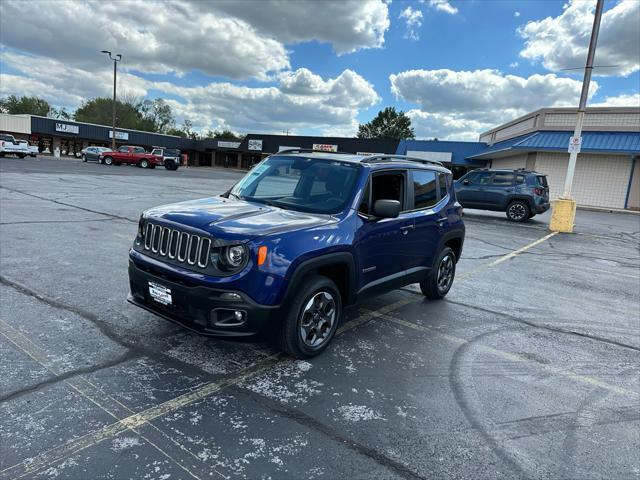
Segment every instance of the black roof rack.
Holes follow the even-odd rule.
[[[312,149],[298,148],[289,148],[287,149],[281,150],[273,154],[276,155],[286,153],[288,154],[293,153],[316,153],[335,154],[356,155],[348,152],[336,151],[316,150]]]
[[[365,157],[360,161],[363,163],[370,163],[391,162],[395,160],[398,160],[414,162],[425,164],[431,164],[435,165],[442,166],[441,162],[433,160],[421,159],[410,157],[404,155],[386,154],[379,154]]]

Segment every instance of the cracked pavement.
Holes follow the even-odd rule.
[[[307,361],[293,361],[262,339],[231,341],[199,337],[127,303],[127,255],[141,210],[152,206],[222,193],[243,174],[231,170],[213,169],[147,170],[41,157],[37,159],[0,159],[0,478],[137,479],[227,478],[360,479],[639,478],[640,465],[640,215],[578,211],[576,234],[547,236],[548,213],[522,225],[508,223],[502,213],[466,211],[467,238],[453,288],[445,301],[427,302],[413,285],[348,309],[338,335],[323,356]]]

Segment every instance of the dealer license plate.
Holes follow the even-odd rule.
[[[165,287],[156,283],[152,282],[148,282],[149,289],[149,293],[152,299],[159,303],[163,305],[172,305],[172,300],[171,289]]]

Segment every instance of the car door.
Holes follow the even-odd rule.
[[[486,197],[486,188],[489,184],[491,180],[492,172],[484,171],[482,172],[477,172],[471,181],[466,185],[467,189],[465,203],[459,202],[464,206],[475,208],[483,208],[489,204]]]
[[[87,147],[85,151],[85,156],[86,160],[90,160],[93,161],[97,160],[97,152],[95,147]]]
[[[404,270],[408,260],[408,256],[406,248],[407,239],[414,227],[413,218],[410,213],[403,212],[396,218],[379,219],[372,215],[374,201],[380,199],[400,199],[403,211],[407,204],[407,179],[408,173],[405,169],[372,173],[362,198],[358,219],[358,226],[355,236],[356,267],[359,271],[359,292],[374,293],[394,288],[394,283],[402,279]],[[401,192],[390,193],[392,189],[387,187],[395,182],[401,183]],[[386,187],[390,194],[382,192]],[[383,188],[376,188],[379,184]]]
[[[511,172],[501,172],[497,171],[492,175],[490,183],[484,188],[485,192],[485,198],[489,207],[499,210],[505,209],[508,202],[508,200],[515,190],[514,183],[515,175]]]
[[[447,220],[446,207],[446,182],[444,189],[438,188],[444,174],[439,172],[423,169],[412,169],[411,174],[411,182],[409,190],[412,202],[412,210],[407,214],[413,217],[415,227],[406,238],[407,258],[408,262],[405,266],[409,273],[418,273],[431,267],[438,253],[439,242]]]

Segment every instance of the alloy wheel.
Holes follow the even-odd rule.
[[[509,216],[514,220],[520,220],[524,218],[526,214],[526,211],[524,206],[520,203],[513,203],[509,208]]]
[[[438,268],[437,277],[437,281],[436,281],[439,292],[446,292],[450,287],[453,281],[454,273],[454,261],[451,255],[447,254],[441,261]]]
[[[302,310],[300,322],[300,335],[305,345],[312,348],[316,348],[320,346],[329,338],[336,320],[336,303],[332,294],[326,291],[320,291],[310,299]]]

